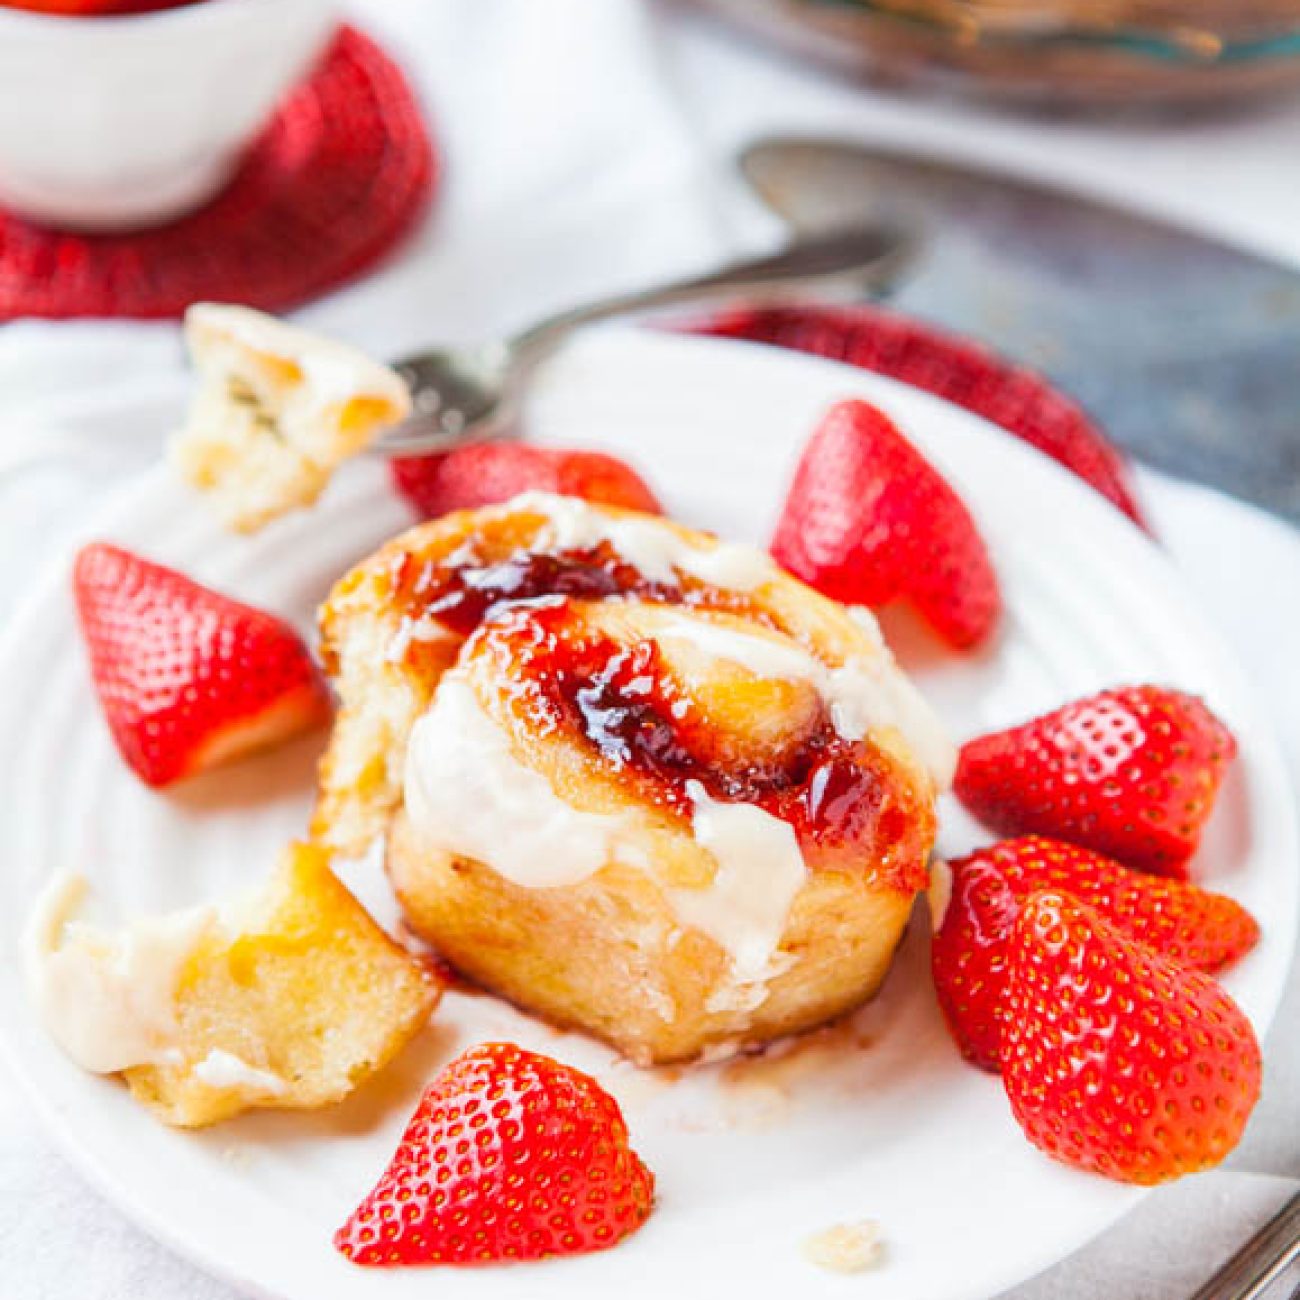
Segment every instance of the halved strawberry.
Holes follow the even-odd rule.
[[[422,518],[434,518],[454,510],[500,503],[528,490],[540,490],[651,513],[661,513],[659,502],[642,478],[627,464],[605,453],[544,447],[518,443],[484,443],[432,456],[395,459],[391,464],[391,475],[396,488]]]
[[[804,449],[772,543],[772,555],[788,570],[828,596],[847,603],[879,607],[901,597],[908,599],[944,639],[957,648],[969,648],[991,635],[1001,612],[1001,592],[988,553],[969,512],[956,493],[881,411],[865,401],[840,402],[828,413]]]
[[[953,789],[964,804],[988,826],[1004,835],[1032,832],[1077,843],[1142,870],[1184,879],[1228,766],[1237,751],[1234,736],[1200,699],[1175,690],[1147,685],[1109,690],[1074,702],[1017,727],[969,741],[961,750]]]
[[[976,1065],[995,1071],[1001,1067],[1002,1007],[1006,976],[1008,938],[1028,896],[1043,889],[1058,890],[1090,906],[1125,935],[1154,949],[1169,960],[1207,972],[1215,972],[1252,950],[1260,930],[1253,917],[1235,900],[1180,881],[1160,879],[1132,870],[1087,849],[1035,836],[997,843],[947,863],[951,886],[946,907],[932,943],[932,968],[938,1000],[949,1027],[963,1054]]]
[[[83,547],[74,564],[73,590],[94,684],[111,732],[124,759],[147,784],[161,787],[257,749],[266,748],[326,720],[331,709],[327,687],[297,633],[279,618],[203,587],[181,574],[104,542]]]
[[[378,1267],[434,1263],[470,1265],[577,1254],[608,1248],[638,1228],[650,1214],[655,1179],[629,1145],[628,1132],[617,1103],[593,1079],[577,1070],[509,1043],[491,1043],[474,1048],[451,1063],[426,1090],[383,1177],[335,1235],[335,1246],[355,1263]]]
[[[1017,921],[1008,945],[1003,1081],[1016,1118],[1033,1144],[1069,1165],[1133,1183],[1153,1184],[1216,1165],[1236,1146],[1260,1092],[1261,1053],[1251,1025],[1236,1003],[1210,976],[1186,968],[1125,937],[1090,908],[1056,892],[1032,894]]]

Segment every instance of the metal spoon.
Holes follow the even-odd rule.
[[[913,232],[892,221],[875,221],[806,236],[774,255],[731,264],[715,272],[569,309],[537,324],[510,339],[472,346],[432,350],[403,360],[395,367],[411,387],[415,414],[377,440],[371,449],[386,456],[424,454],[500,435],[514,416],[522,389],[534,368],[554,351],[574,328],[599,320],[668,306],[707,301],[770,300],[803,292],[837,287],[870,294],[885,294],[915,259],[920,240]]]

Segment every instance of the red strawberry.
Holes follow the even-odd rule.
[[[1084,480],[1142,527],[1147,527],[1138,506],[1125,460],[1087,413],[1040,375],[1012,363],[974,342],[876,305],[842,307],[803,303],[734,310],[697,327],[701,332],[751,340],[820,355],[883,374],[932,393],[980,415],[1049,456]]]
[[[509,1043],[491,1043],[474,1048],[451,1063],[426,1090],[382,1179],[334,1236],[335,1246],[356,1264],[379,1266],[445,1263],[468,1265],[578,1254],[609,1248],[638,1228],[650,1213],[655,1179],[629,1145],[627,1129],[617,1103],[592,1078],[572,1068]]]
[[[256,749],[266,748],[326,720],[330,709],[328,690],[299,636],[282,620],[199,585],[182,575],[106,543],[94,543],[81,549],[73,570],[74,595],[94,681],[109,727],[123,758],[147,784],[161,787]]]
[[[962,747],[954,783],[956,795],[984,823],[1003,835],[1034,832],[1086,846],[1138,869],[1183,879],[1237,745],[1231,733],[1198,698],[1154,685],[1109,690],[1078,701],[1012,729],[978,738]]]
[[[620,460],[604,453],[543,447],[517,443],[483,443],[432,456],[396,459],[390,465],[394,485],[422,518],[434,518],[454,510],[500,503],[528,490],[540,490],[656,514],[662,510],[652,491],[634,470]]]
[[[1261,1053],[1250,1023],[1232,999],[1209,975],[1182,967],[1123,935],[1091,909],[1056,892],[1042,892],[1028,899],[1009,940],[1004,1031],[1004,1083],[1016,1118],[1032,1142],[1057,1160],[1127,1182],[1153,1184],[1216,1165],[1236,1146],[1260,1092]]]
[[[197,2],[197,0],[0,0],[1,5],[45,13],[72,16],[93,16],[135,14],[183,6]]]
[[[1034,836],[999,843],[947,863],[951,878],[950,898],[932,945],[932,969],[940,1006],[963,1055],[979,1066],[996,1071],[1001,1065],[1001,1018],[1009,936],[1029,894],[1044,889],[1058,890],[1089,906],[1123,934],[1150,947],[1169,960],[1207,972],[1216,971],[1250,951],[1258,939],[1259,927],[1249,913],[1232,899],[1180,881],[1159,879],[1137,872],[1083,848]]]
[[[901,596],[909,599],[945,640],[959,648],[971,647],[991,634],[1001,611],[1001,595],[987,550],[967,509],[949,485],[878,409],[863,401],[845,401],[831,409],[804,449],[772,543],[772,554],[785,568],[835,600],[878,607]]]

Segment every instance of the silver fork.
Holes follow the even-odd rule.
[[[921,242],[916,234],[893,221],[874,222],[803,237],[774,255],[734,263],[705,275],[624,294],[565,310],[508,339],[464,347],[434,349],[399,362],[395,367],[411,387],[415,414],[377,439],[371,450],[389,456],[424,454],[501,435],[514,417],[522,391],[536,366],[553,353],[574,328],[607,318],[698,302],[769,301],[807,291],[837,288],[878,295],[886,293],[913,262]]]
[[[1257,1300],[1265,1291],[1300,1254],[1300,1193],[1296,1193],[1202,1288],[1190,1300]]]

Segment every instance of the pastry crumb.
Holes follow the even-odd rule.
[[[879,1264],[884,1248],[878,1223],[872,1220],[862,1220],[857,1222],[838,1224],[810,1236],[802,1243],[802,1253],[813,1264],[828,1271],[846,1274],[862,1272]]]

